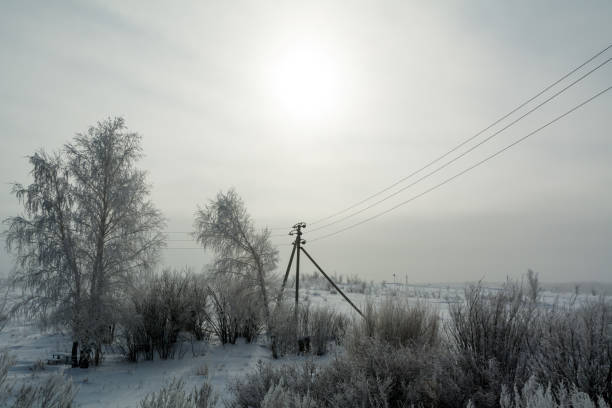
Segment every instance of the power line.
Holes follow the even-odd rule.
[[[165,241],[170,242],[194,242],[198,239],[194,238],[192,239],[168,239]],[[286,237],[289,235],[287,234],[270,234],[270,237]]]
[[[612,61],[612,57],[605,61],[589,71],[536,106],[494,133],[447,162],[409,184],[377,201],[359,210],[333,221],[311,230],[310,232],[317,231],[338,223],[355,216],[382,203],[435,174],[447,167],[451,164],[462,158],[482,145],[495,137],[538,109],[583,80],[597,70]]]
[[[548,122],[544,125],[540,127],[519,139],[499,150],[453,176],[446,179],[440,183],[388,209],[356,223],[331,233],[314,238],[308,241],[313,242],[333,236],[373,220],[382,216],[427,194],[448,183],[497,156],[556,122],[580,108],[609,91],[612,89],[612,85],[575,106],[561,115]]]
[[[472,136],[466,139],[442,155],[427,163],[427,164],[385,188],[377,192],[354,204],[328,216],[309,223],[311,226],[330,219],[346,212],[384,193],[433,165],[455,151],[479,136],[516,112],[561,82],[611,48],[612,48],[612,43],[566,74],[512,110]]]
[[[167,234],[186,234],[190,235],[194,233],[196,231],[165,231],[162,233]],[[291,229],[291,227],[278,227],[274,228],[266,228],[271,231],[276,230],[282,230],[287,231]],[[286,234],[273,234],[270,236],[286,236]]]

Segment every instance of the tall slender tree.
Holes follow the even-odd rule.
[[[196,240],[206,249],[212,249],[216,254],[214,267],[218,273],[231,273],[241,278],[244,282],[257,288],[260,294],[265,321],[269,332],[272,332],[272,320],[270,311],[269,282],[272,271],[276,268],[278,257],[278,251],[272,244],[270,240],[270,232],[267,228],[260,231],[256,230],[242,200],[234,190],[230,189],[227,193],[219,192],[215,200],[211,200],[204,208],[198,208],[194,224]]]
[[[5,219],[8,229],[6,236],[7,248],[16,254],[17,266],[13,279],[22,285],[26,294],[19,306],[35,315],[46,318],[50,323],[66,325],[72,329],[73,341],[73,365],[80,343],[81,363],[88,366],[91,351],[95,354],[94,364],[99,364],[102,343],[116,319],[115,310],[116,300],[125,295],[135,273],[151,267],[157,259],[159,249],[164,243],[162,231],[164,219],[149,199],[149,187],[146,182],[146,173],[134,165],[142,157],[141,138],[138,134],[127,131],[123,118],[109,118],[91,127],[85,134],[79,134],[56,154],[50,155],[42,151],[29,157],[33,182],[29,185],[14,184],[13,192],[23,205],[25,214]]]

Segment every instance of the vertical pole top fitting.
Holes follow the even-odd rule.
[[[295,243],[296,242],[297,243],[298,239],[300,244],[305,244],[306,242],[307,241],[301,239],[302,233],[302,229],[307,227],[305,222],[298,222],[293,226],[291,231],[289,233],[290,236],[297,235]]]

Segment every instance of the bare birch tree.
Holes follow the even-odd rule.
[[[214,269],[219,273],[229,273],[237,275],[253,286],[258,288],[261,298],[264,316],[268,331],[270,332],[272,322],[269,302],[268,281],[272,271],[276,268],[278,257],[278,251],[273,246],[270,240],[270,232],[267,228],[259,231],[255,229],[242,200],[234,190],[230,189],[227,193],[221,192],[203,208],[198,208],[194,224],[195,230],[194,237],[204,248],[213,250],[217,256],[214,262]]]
[[[142,155],[139,134],[127,132],[123,118],[110,118],[90,128],[87,133],[78,135],[57,154],[51,155],[41,152],[30,157],[33,181],[29,186],[14,185],[13,192],[24,206],[25,215],[7,218],[5,222],[8,226],[6,237],[7,248],[16,254],[17,268],[14,278],[29,293],[20,304],[34,314],[71,327],[73,338],[73,365],[79,343],[84,364],[88,364],[91,351],[95,352],[95,364],[99,363],[102,342],[115,320],[117,299],[125,295],[135,273],[148,268],[156,261],[159,249],[164,243],[162,231],[164,219],[149,199],[149,187],[146,182],[146,173],[136,168],[135,163]]]

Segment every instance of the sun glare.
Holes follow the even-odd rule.
[[[271,81],[273,95],[278,102],[282,110],[296,119],[316,120],[332,114],[336,111],[340,94],[339,86],[340,76],[334,59],[323,51],[301,46],[296,46],[280,57],[274,64],[271,70]]]

